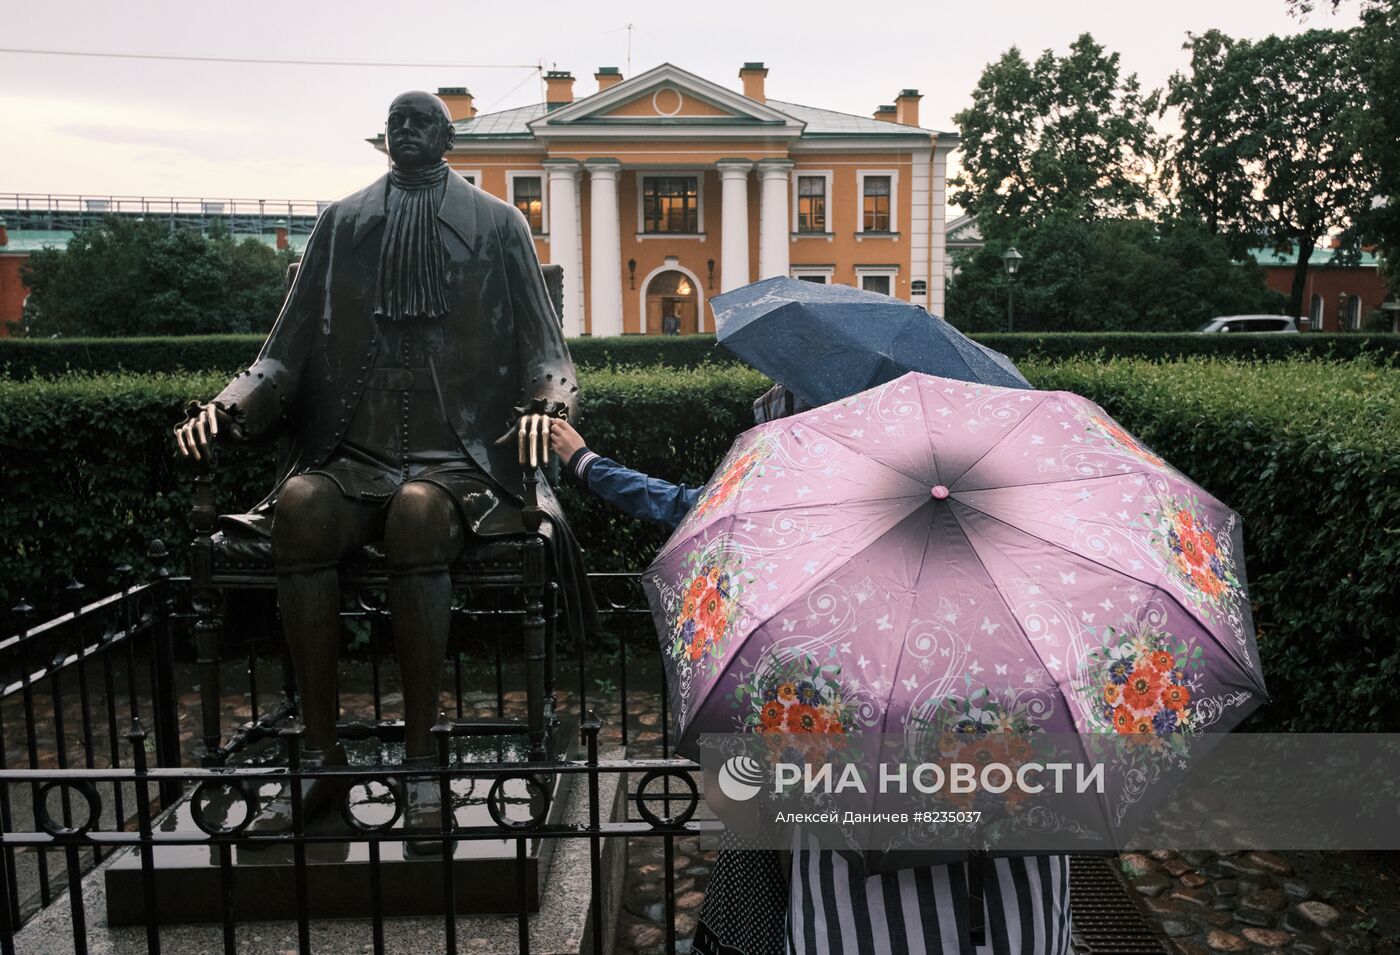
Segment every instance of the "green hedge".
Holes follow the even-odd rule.
[[[1022,366],[1037,386],[1077,391],[1103,404],[1114,417],[1243,515],[1247,564],[1268,685],[1278,701],[1262,714],[1261,726],[1319,731],[1400,729],[1400,542],[1400,371],[1365,360],[1342,363],[1292,361],[1258,365],[1202,360],[1172,363],[1076,360],[1059,363],[1028,361]],[[182,549],[188,492],[172,459],[168,432],[188,396],[210,394],[224,382],[218,374],[78,378],[0,383],[0,450],[5,492],[0,504],[0,608],[26,596],[39,606],[71,575],[98,592],[114,583],[112,569],[126,560],[143,569],[146,540],[160,535],[177,554]],[[586,403],[578,424],[593,448],[660,477],[700,484],[736,434],[751,422],[751,402],[768,384],[762,376],[738,366],[591,371],[582,376]],[[571,488],[564,500],[595,570],[642,567],[665,535],[617,515]],[[268,452],[225,453],[219,469],[219,502],[228,510],[256,503],[273,478]]]
[[[255,356],[265,335],[211,335],[155,337],[46,339],[0,339],[0,378],[54,377],[69,372],[99,373],[122,372],[142,374],[213,370],[231,372],[246,366]],[[694,367],[709,362],[732,363],[733,359],[715,343],[713,334],[674,337],[634,336],[571,339],[568,345],[579,367],[647,366]]]
[[[1279,360],[1302,356],[1347,360],[1365,354],[1390,363],[1400,352],[1400,334],[1210,335],[1159,333],[989,333],[971,336],[1019,361],[1093,356],[1171,360],[1199,356],[1257,360]],[[263,337],[254,335],[229,335],[150,338],[34,339],[0,339],[0,378],[54,377],[69,371],[151,373],[216,370],[231,372],[244,366],[254,358]],[[580,368],[596,368],[661,365],[676,368],[692,368],[707,364],[732,364],[735,360],[709,334],[678,337],[634,336],[571,339],[571,350]]]

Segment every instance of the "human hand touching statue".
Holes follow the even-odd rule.
[[[221,430],[237,439],[240,435],[233,418],[225,411],[213,403],[198,406],[197,411],[186,420],[174,428],[174,434],[181,457],[198,461],[211,456],[211,448]]]
[[[567,420],[557,420],[552,423],[549,433],[550,446],[563,462],[570,462],[575,454],[587,445],[584,438]]]

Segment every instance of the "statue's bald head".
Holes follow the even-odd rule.
[[[445,103],[435,95],[421,91],[413,91],[400,94],[389,106],[386,130],[388,151],[396,167],[407,169],[421,168],[437,163],[451,146],[455,136],[450,113]]]

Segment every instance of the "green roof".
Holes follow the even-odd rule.
[[[1355,259],[1347,258],[1339,262],[1335,260],[1341,256],[1341,250],[1332,248],[1314,248],[1309,259],[1309,267],[1351,267],[1376,268],[1379,264],[1378,258],[1374,252],[1362,251]],[[1295,266],[1298,258],[1298,243],[1291,243],[1285,252],[1279,252],[1273,247],[1262,247],[1249,250],[1249,254],[1262,266],[1271,267]]]
[[[933,130],[877,120],[873,118],[769,99],[766,104],[806,124],[802,136],[831,136],[848,135],[857,136],[908,135],[914,134],[926,137],[934,134]]]
[[[481,138],[517,138],[530,139],[534,137],[528,126],[529,122],[543,115],[548,111],[544,102],[528,106],[486,114],[480,114],[472,118],[455,121],[455,126],[459,141],[462,137]]]

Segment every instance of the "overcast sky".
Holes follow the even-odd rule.
[[[384,168],[384,158],[363,140],[381,129],[388,101],[405,89],[468,85],[482,111],[525,105],[544,98],[534,63],[575,73],[577,97],[594,92],[597,66],[617,66],[630,76],[667,61],[737,90],[740,63],[760,59],[768,65],[767,92],[773,98],[865,115],[907,86],[922,90],[921,125],[951,129],[951,115],[965,107],[983,66],[1014,44],[1031,56],[1048,47],[1062,52],[1078,33],[1090,31],[1151,89],[1185,64],[1184,35],[1215,27],[1240,37],[1354,23],[1354,15],[1316,14],[1304,25],[1289,17],[1284,0],[1186,0],[1149,4],[1104,0],[849,3],[710,0],[692,5],[601,1],[519,3],[327,0],[242,0],[238,3],[42,0],[7,18],[2,47],[196,56],[371,61],[442,65],[407,67],[319,66],[178,62],[0,53],[0,192],[333,199],[364,184]]]

